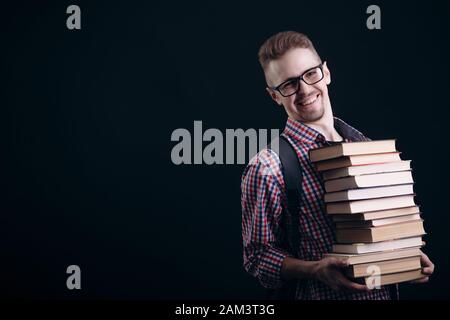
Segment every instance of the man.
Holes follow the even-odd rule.
[[[286,208],[286,194],[279,156],[272,149],[263,149],[250,162],[242,175],[242,219],[244,254],[244,267],[251,275],[255,276],[264,287],[274,289],[282,287],[289,280],[298,279],[295,299],[393,299],[388,287],[372,290],[364,285],[353,282],[342,273],[342,268],[347,265],[346,260],[333,258],[323,258],[323,254],[331,251],[334,237],[332,223],[324,209],[323,197],[324,191],[320,176],[314,169],[308,158],[308,150],[328,145],[338,141],[356,141],[369,140],[363,134],[333,115],[327,87],[331,81],[331,75],[326,63],[322,61],[308,37],[300,33],[289,31],[279,33],[268,39],[261,47],[259,53],[259,60],[264,71],[269,95],[278,105],[283,107],[289,117],[283,134],[295,149],[303,172],[303,190],[298,229],[300,240],[296,258],[283,247],[282,237],[284,232],[281,222],[281,216]],[[427,282],[435,267],[424,253],[421,260],[425,277],[415,282]]]

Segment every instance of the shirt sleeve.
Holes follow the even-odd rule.
[[[252,159],[243,174],[241,186],[242,224],[243,248],[244,267],[247,272],[258,279],[263,287],[275,289],[281,287],[285,282],[280,275],[282,262],[289,254],[275,244],[279,243],[280,229],[279,224],[282,207],[281,201],[284,188],[284,183],[281,171],[281,164],[278,155],[270,149],[264,149]]]

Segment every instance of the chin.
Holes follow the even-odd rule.
[[[297,118],[301,120],[299,121],[310,122],[314,122],[320,120],[324,115],[324,110],[323,106],[319,106],[321,107],[315,110],[307,111],[298,110],[300,111],[297,114]]]

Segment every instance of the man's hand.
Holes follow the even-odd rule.
[[[317,262],[317,264],[313,273],[315,278],[319,280],[334,290],[339,291],[343,291],[343,290],[364,292],[371,291],[366,285],[362,285],[351,281],[343,274],[342,269],[348,266],[348,262],[344,259],[339,259],[332,257],[327,257]]]
[[[425,253],[421,252],[421,258],[422,274],[424,274],[426,276],[422,278],[417,280],[411,281],[411,283],[425,283],[429,281],[429,276],[431,276],[434,271],[435,266],[434,265]]]

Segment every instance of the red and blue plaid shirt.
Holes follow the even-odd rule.
[[[287,208],[286,193],[280,160],[277,154],[270,149],[264,149],[251,159],[242,176],[241,190],[243,249],[244,267],[246,271],[258,279],[263,287],[275,289],[282,287],[285,282],[280,275],[282,262],[286,256],[292,256],[283,245],[283,227],[281,223],[281,214]],[[321,176],[314,168],[308,157],[309,150],[330,144],[320,132],[300,122],[288,118],[283,134],[294,147],[303,170],[303,185],[302,204],[300,208],[298,229],[300,237],[300,246],[297,253],[300,260],[314,261],[322,259],[324,253],[331,252],[334,238],[334,231],[331,218],[326,214],[323,198],[324,192],[323,182]],[[297,282],[296,299],[351,299],[355,300],[372,299],[390,299],[389,291],[387,287],[365,293],[337,292],[316,279],[303,279]],[[361,133],[335,116],[334,125],[336,129],[347,142],[370,140]]]

